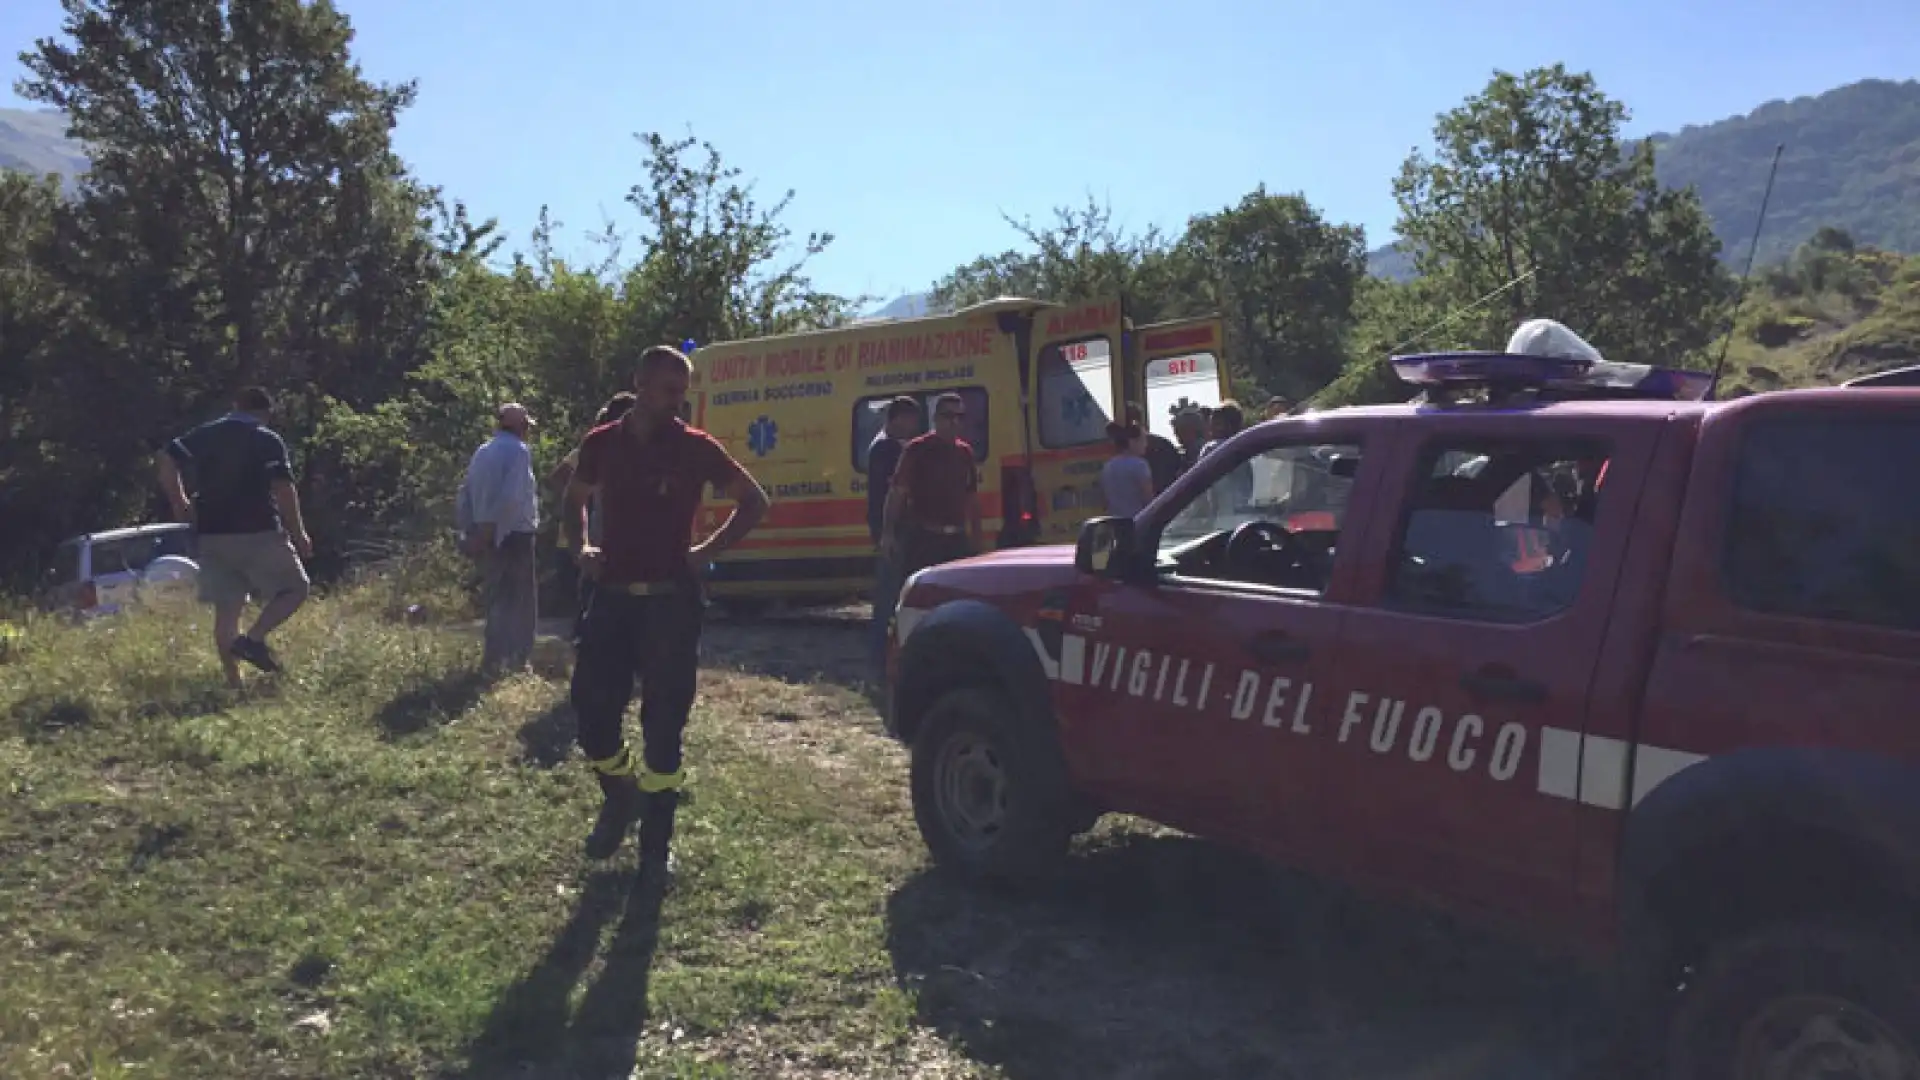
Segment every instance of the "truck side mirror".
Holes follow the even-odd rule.
[[[1108,516],[1090,519],[1082,525],[1076,546],[1075,567],[1082,573],[1123,580],[1134,576],[1133,570],[1139,562],[1133,518]]]

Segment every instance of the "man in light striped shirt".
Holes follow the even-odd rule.
[[[496,433],[472,455],[460,495],[462,520],[468,552],[481,561],[487,611],[482,666],[489,675],[522,669],[529,663],[536,637],[537,597],[534,539],[538,524],[538,497],[527,439],[534,423],[524,406],[510,402],[498,408]]]

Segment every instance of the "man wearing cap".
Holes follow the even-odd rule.
[[[606,859],[616,853],[638,819],[642,884],[664,886],[669,876],[669,849],[683,778],[682,737],[695,696],[704,598],[701,575],[719,554],[744,538],[763,518],[770,504],[765,492],[716,439],[681,420],[692,367],[684,353],[665,345],[650,348],[641,356],[635,376],[635,403],[622,420],[593,429],[583,440],[561,520],[583,571],[596,581],[579,626],[571,691],[580,745],[602,788],[604,803],[584,847],[588,859]],[[696,514],[706,487],[737,504],[720,528],[703,542],[692,542]],[[643,748],[638,758],[623,737],[622,719],[638,680]],[[597,494],[601,509],[599,543],[585,541],[585,507]]]
[[[486,611],[482,668],[489,676],[523,668],[530,662],[536,634],[537,598],[534,540],[538,525],[538,501],[528,437],[535,422],[520,403],[501,404],[496,414],[496,432],[471,457],[460,496],[467,551],[481,563]]]

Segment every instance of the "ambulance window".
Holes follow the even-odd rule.
[[[1547,618],[1573,605],[1583,578],[1598,504],[1600,471],[1609,457],[1606,445],[1590,440],[1519,440],[1429,446],[1420,463],[1391,563],[1386,603],[1389,608],[1477,621],[1525,623]]]
[[[1149,433],[1173,438],[1172,419],[1180,410],[1217,407],[1222,401],[1217,361],[1213,353],[1201,352],[1181,356],[1161,357],[1149,361],[1145,368],[1146,415]]]
[[[961,387],[908,394],[921,405],[921,423],[917,435],[929,430],[934,399],[943,393],[959,393],[965,403],[966,413],[961,436],[971,447],[976,461],[985,461],[989,453],[988,394],[982,387]],[[862,475],[866,472],[869,452],[873,442],[885,425],[886,410],[898,393],[864,398],[855,403],[852,413],[852,452],[854,469]]]
[[[1113,417],[1111,346],[1103,336],[1075,342],[1048,345],[1041,351],[1039,366],[1040,441],[1044,447],[1052,449],[1081,446],[1106,441],[1106,427]]]
[[[1723,555],[1723,580],[1731,600],[1744,608],[1771,614],[1920,631],[1920,504],[1909,495],[1920,460],[1920,421],[1853,416],[1843,419],[1789,418],[1755,423],[1742,437]]]

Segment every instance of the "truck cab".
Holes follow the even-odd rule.
[[[1397,359],[1398,370],[1426,401],[1273,420],[1234,437],[1134,518],[1089,521],[1074,553],[936,567],[909,582],[899,610],[890,727],[914,746],[915,811],[935,857],[989,877],[1036,875],[1103,811],[1135,813],[1381,894],[1508,926],[1611,966],[1675,1076],[1762,1077],[1793,1068],[1920,1067],[1920,983],[1908,967],[1920,881],[1920,737],[1906,718],[1920,685],[1920,505],[1895,481],[1920,463],[1920,390],[1793,391],[1711,404],[1700,374],[1479,354]],[[968,805],[968,790],[1000,790],[995,804]],[[983,740],[995,753],[956,753]]]

